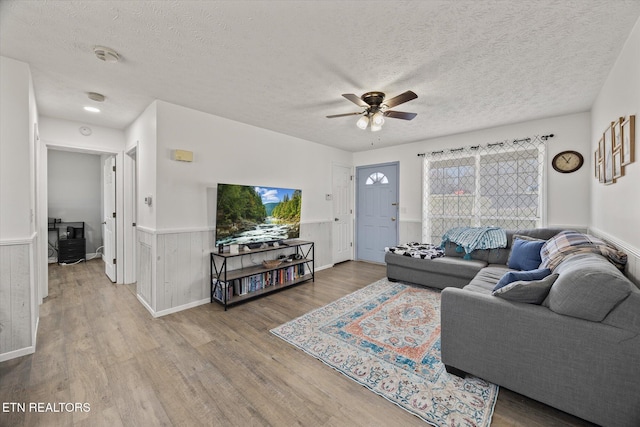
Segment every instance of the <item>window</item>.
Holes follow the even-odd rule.
[[[426,154],[424,160],[423,233],[423,242],[439,243],[443,234],[450,228],[464,226],[478,227],[485,226],[495,226],[507,229],[534,228],[542,225],[544,145],[537,136],[533,141],[526,139],[509,143],[505,142],[482,147],[471,147],[444,152]]]
[[[365,185],[383,184],[387,184],[389,183],[388,179],[383,173],[379,172],[373,172],[366,180]]]

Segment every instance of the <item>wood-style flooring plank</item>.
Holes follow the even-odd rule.
[[[316,272],[316,279],[230,308],[226,312],[219,304],[208,304],[154,319],[135,297],[135,285],[115,285],[104,276],[104,265],[99,259],[71,266],[49,265],[49,296],[41,306],[36,354],[0,363],[0,402],[85,402],[90,404],[90,412],[58,413],[0,413],[0,426],[240,426],[366,426],[381,425],[426,426],[424,422],[269,332],[273,328],[357,290],[385,276],[384,265],[359,262],[347,262]],[[501,389],[493,418],[492,426],[590,426],[586,422],[505,389]]]

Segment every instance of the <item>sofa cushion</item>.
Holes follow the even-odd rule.
[[[493,295],[510,301],[533,304],[541,304],[547,296],[552,285],[559,275],[557,274],[552,274],[540,280],[528,281],[515,281],[499,289],[492,292]]]
[[[536,270],[522,271],[510,271],[504,274],[500,279],[495,286],[493,290],[495,291],[507,285],[516,281],[529,281],[540,280],[550,275],[552,270],[546,269],[534,269]]]
[[[443,274],[466,278],[470,280],[483,268],[487,266],[486,262],[474,260],[467,260],[457,257],[448,257],[448,256],[425,260],[388,253],[385,253],[385,260],[388,264],[392,263],[401,267],[414,269],[425,272]]]
[[[490,265],[480,270],[477,274],[463,289],[488,295],[490,295],[496,283],[506,272],[510,271],[505,265]]]
[[[613,309],[602,322],[602,323],[619,328],[633,331],[638,334],[640,334],[640,289],[634,288],[627,298],[626,298]]]
[[[503,259],[506,260],[510,251],[508,248],[498,248],[496,249],[485,249],[472,251],[470,255],[472,260],[483,261],[487,263],[500,263],[505,264],[505,261],[499,262]],[[452,242],[446,242],[443,246],[445,253],[445,257],[450,257],[463,258],[465,254],[464,250],[457,252],[458,245]]]
[[[628,296],[631,292],[633,284],[613,265],[602,256],[591,253],[574,255],[567,258],[559,264],[555,271],[559,276],[551,288],[545,303],[551,310],[557,313],[587,320],[599,322],[603,320],[616,305]]]
[[[532,270],[536,269],[540,266],[541,260],[540,250],[546,241],[542,240],[532,240],[514,237],[514,240],[507,266],[510,268],[520,270]]]
[[[471,253],[472,259],[477,260],[484,261],[489,264],[496,264],[507,265],[511,250],[513,240],[515,236],[524,237],[528,237],[534,239],[547,240],[566,229],[558,228],[537,228],[534,229],[506,230],[507,242],[507,248],[492,249],[484,250],[476,250]],[[444,247],[446,257],[462,257],[465,255],[464,251],[456,252],[457,245],[451,242],[447,242]]]

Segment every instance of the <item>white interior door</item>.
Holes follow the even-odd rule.
[[[356,172],[357,190],[356,222],[357,232],[357,259],[382,263],[384,262],[384,247],[398,245],[398,162],[386,164],[358,167]]]
[[[129,158],[131,187],[130,198],[129,203],[131,215],[131,232],[129,242],[125,241],[125,258],[124,260],[125,266],[124,283],[130,283],[137,282],[137,227],[137,202],[138,198],[137,157],[137,146],[127,153]],[[127,208],[125,205],[125,214]],[[126,216],[124,221],[127,221]],[[128,250],[130,254],[127,255]]]
[[[105,263],[105,273],[112,282],[116,282],[116,184],[115,161],[115,156],[111,156],[106,158],[103,165],[104,171],[103,209],[104,213],[103,230],[104,248],[103,255],[103,259]]]
[[[351,168],[339,165],[333,165],[332,170],[332,194],[334,221],[332,229],[333,237],[333,262],[334,264],[352,259],[352,219],[351,196]]]

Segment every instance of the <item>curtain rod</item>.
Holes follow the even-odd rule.
[[[501,142],[489,143],[486,145],[487,147],[500,146],[504,145],[507,141],[506,140]],[[520,139],[515,139],[511,142],[513,143],[530,142],[532,138],[524,138]],[[546,134],[548,135],[543,135],[539,137],[541,140],[546,141],[550,138],[554,137],[554,134]],[[465,149],[465,147],[461,147],[459,148],[449,149],[448,152],[454,152],[461,151]],[[468,147],[469,149],[474,150],[479,149],[482,145],[476,145]],[[441,154],[445,152],[445,150],[441,150],[437,151],[433,151],[429,154]],[[427,153],[418,153],[417,156],[420,157],[424,157]]]

